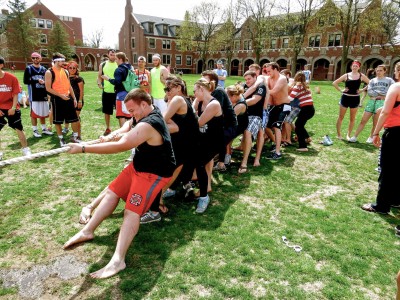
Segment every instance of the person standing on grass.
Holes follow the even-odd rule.
[[[118,66],[116,62],[116,51],[113,49],[108,49],[108,60],[100,64],[98,73],[97,82],[98,87],[102,90],[102,111],[104,114],[106,126],[106,129],[103,136],[105,136],[111,133],[110,122],[110,118],[113,113],[116,103],[116,94],[114,90],[114,86],[108,81],[103,81],[102,75],[106,75],[108,78],[113,79],[114,77],[114,73]]]
[[[117,153],[136,148],[137,150],[132,163],[121,172],[108,187],[103,198],[93,216],[81,231],[68,240],[64,245],[64,250],[76,244],[93,239],[95,230],[116,208],[121,197],[125,202],[125,211],[115,251],[109,263],[101,269],[89,275],[93,278],[109,278],[126,268],[125,258],[130,245],[139,230],[140,222],[140,216],[149,209],[156,196],[169,181],[175,168],[175,159],[167,126],[159,110],[152,105],[150,95],[141,89],[134,89],[128,93],[124,101],[128,110],[137,122],[136,126],[125,134],[119,141],[91,145],[69,144],[70,148],[68,153],[72,154],[81,153],[91,153],[106,154]]]
[[[308,65],[305,65],[304,68],[304,70],[302,71],[305,76],[306,80],[306,83],[309,85],[311,82],[312,77],[312,73],[309,69]]]
[[[169,75],[169,72],[167,68],[161,64],[161,58],[159,54],[154,54],[152,57],[152,61],[154,66],[151,70],[151,96],[153,97],[153,101],[154,105],[158,107],[161,111],[161,113],[164,113],[167,107],[165,100],[165,94],[164,90],[166,79]]]
[[[381,171],[378,180],[379,185],[375,204],[366,204],[362,206],[362,209],[368,212],[387,214],[390,212],[392,206],[400,206],[400,201],[398,187],[398,179],[397,175],[400,169],[400,162],[399,158],[400,148],[400,83],[398,82],[390,86],[381,112],[377,124],[373,133],[373,144],[377,147],[381,147],[380,162]],[[400,75],[400,63],[397,63],[395,67],[396,72]],[[382,127],[385,129],[382,135],[382,141],[379,136]]]
[[[356,114],[360,103],[360,94],[364,89],[360,90],[361,82],[369,83],[369,79],[363,74],[359,72],[361,65],[360,61],[354,60],[351,66],[352,71],[343,75],[332,83],[335,89],[342,93],[340,102],[340,106],[339,115],[336,123],[337,135],[337,139],[343,139],[341,133],[341,127],[343,120],[348,108],[350,108],[350,120],[346,137],[349,142],[352,135],[352,131],[354,126]],[[345,82],[345,88],[342,90],[339,86],[340,82]]]
[[[213,71],[217,74],[218,78],[218,86],[224,88],[225,86],[225,81],[227,77],[227,71],[223,69],[223,64],[222,60],[218,60],[217,63],[217,68]]]
[[[3,71],[5,61],[3,57],[0,57],[0,131],[8,123],[11,128],[15,130],[17,134],[22,147],[22,153],[26,156],[31,155],[31,151],[27,145],[26,137],[23,130],[23,126],[21,120],[21,112],[19,108],[18,99],[18,95],[20,87],[18,80],[13,74]],[[3,158],[2,152],[0,157]]]
[[[49,131],[46,126],[46,120],[49,116],[49,106],[45,84],[45,78],[46,68],[41,65],[40,63],[42,59],[41,55],[36,52],[31,53],[31,58],[33,63],[26,68],[24,72],[23,81],[28,87],[28,93],[31,104],[30,106],[31,110],[30,112],[32,128],[33,132],[33,136],[38,138],[43,136],[41,134],[49,135],[53,135],[53,132]],[[37,119],[40,119],[42,130],[42,134],[38,131],[37,124]]]
[[[146,58],[143,56],[139,56],[138,59],[138,68],[134,70],[138,78],[140,85],[140,87],[148,93],[151,94],[150,87],[151,89],[151,77],[150,73],[146,68]]]
[[[383,106],[387,92],[390,86],[395,83],[393,79],[385,76],[386,72],[386,65],[380,65],[375,69],[377,76],[370,80],[368,87],[367,92],[370,98],[366,105],[365,110],[359,125],[356,131],[354,137],[350,138],[349,142],[357,142],[358,136],[364,128],[369,119],[373,116],[373,125],[369,136],[366,143],[371,144],[372,142],[372,135],[374,131],[379,115],[380,110]]]

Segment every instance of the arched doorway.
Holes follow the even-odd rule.
[[[283,59],[280,59],[276,61],[278,65],[279,65],[281,70],[286,68],[287,66],[287,60],[286,60],[282,58]]]
[[[78,55],[74,53],[74,54],[71,55],[72,60],[76,61],[78,65],[79,69],[82,69],[81,63],[80,59]]]
[[[86,54],[84,58],[84,66],[86,71],[92,71],[97,69],[97,63],[96,59],[93,55],[89,53],[90,54]]]
[[[245,59],[244,66],[244,70],[243,74],[244,73],[248,70],[250,65],[253,64],[254,64],[254,60],[252,59],[247,59],[246,61]]]
[[[230,75],[233,76],[238,76],[239,74],[239,60],[237,59],[233,59],[231,62],[231,70]]]
[[[335,79],[339,78],[341,75],[347,73],[351,71],[351,65],[353,61],[353,59],[348,59],[346,66],[346,70],[343,72],[341,70],[341,60],[338,61],[336,65],[336,70]]]
[[[371,58],[367,60],[366,60],[363,65],[364,65],[365,69],[366,70],[370,68],[376,69],[375,68],[379,65],[384,64],[384,63],[381,59],[377,58]]]
[[[321,58],[323,59],[318,59],[318,60],[314,62],[312,74],[313,78],[311,79],[320,81],[323,80],[327,80],[328,73],[329,69],[329,63],[330,65],[329,60]]]
[[[260,60],[260,67],[261,67],[265,64],[270,62],[271,61],[267,59],[264,59]]]
[[[203,71],[203,60],[199,60],[197,64],[197,74],[201,74]]]
[[[208,61],[207,68],[209,70],[211,70],[215,69],[216,66],[214,61],[215,60],[211,59]]]
[[[304,66],[307,65],[307,61],[304,59],[297,59],[296,66],[296,72],[299,71],[300,71],[304,70]]]

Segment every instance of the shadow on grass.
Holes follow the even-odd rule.
[[[364,150],[368,152],[374,152],[377,148],[371,144],[361,143],[355,142],[357,143],[347,143],[349,147],[356,148],[356,149],[360,149]]]
[[[170,211],[163,217],[162,221],[139,226],[141,227],[127,253],[126,260],[127,268],[117,275],[120,281],[117,286],[113,285],[106,288],[99,298],[106,298],[117,293],[123,293],[116,298],[142,299],[146,297],[154,288],[163,272],[164,268],[172,253],[178,251],[194,241],[198,231],[213,231],[219,228],[225,219],[225,214],[233,203],[238,199],[238,195],[249,186],[251,177],[250,173],[238,175],[236,168],[231,168],[225,173],[214,173],[214,178],[217,183],[213,185],[210,204],[206,212],[200,215],[195,213],[197,201],[184,200],[182,196],[177,196],[166,203]],[[92,243],[101,246],[108,246],[100,259],[89,267],[90,272],[96,271],[108,263],[114,252],[119,229],[108,235],[96,236]],[[81,299],[88,296],[89,290],[95,286],[108,286],[107,280],[96,280],[87,275],[79,290],[69,299]],[[122,218],[122,213],[113,213],[111,218]],[[187,258],[192,259],[190,252]],[[241,180],[237,180],[239,175]]]

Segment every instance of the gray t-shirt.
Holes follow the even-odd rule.
[[[380,79],[376,77],[372,79],[371,79],[368,85],[368,94],[371,98],[375,98],[379,96],[386,96],[388,90],[390,86],[391,85],[395,83],[393,79],[389,77],[384,77]]]

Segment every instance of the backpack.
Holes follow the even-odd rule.
[[[129,69],[127,66],[123,65],[123,67],[127,69],[128,72],[126,78],[122,83],[124,87],[127,92],[131,91],[132,89],[139,88],[140,84],[138,77],[134,71],[133,67]]]

